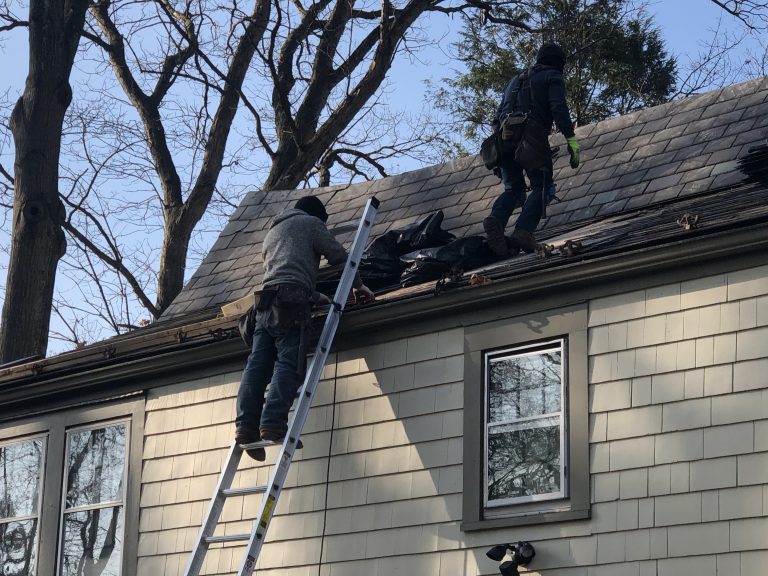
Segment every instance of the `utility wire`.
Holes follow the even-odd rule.
[[[334,363],[333,388],[332,411],[332,418],[329,442],[326,471],[325,488],[323,515],[323,524],[321,536],[321,544],[318,565],[318,574],[320,574],[323,563],[323,559],[324,543],[326,534],[327,524],[328,498],[331,459],[335,421],[337,390],[338,364],[338,356],[337,354]]]

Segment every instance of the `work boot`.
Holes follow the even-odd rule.
[[[492,252],[499,257],[506,257],[509,253],[506,239],[504,235],[504,228],[499,220],[492,216],[488,216],[483,221],[483,227],[485,231],[488,245]]]
[[[532,233],[520,228],[515,228],[511,238],[512,243],[527,253],[531,253],[535,252],[538,245]]]
[[[278,443],[282,443],[285,437],[286,431],[279,430],[270,428],[261,427],[260,432],[261,438],[264,440],[273,442]],[[295,447],[299,449],[303,448],[303,443],[299,439]]]
[[[245,429],[236,431],[235,438],[236,443],[240,445],[246,445],[261,441],[261,437],[258,431],[246,430]],[[260,462],[265,461],[266,457],[265,449],[262,447],[256,447],[258,448],[247,449],[246,454],[253,459]]]

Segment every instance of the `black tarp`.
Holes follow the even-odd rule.
[[[406,287],[438,279],[450,272],[455,273],[483,266],[498,259],[488,247],[486,240],[483,236],[471,236],[457,239],[443,246],[418,250],[401,257],[401,261],[405,264],[406,268],[401,277],[401,286]]]
[[[415,251],[443,246],[455,240],[455,236],[441,228],[444,217],[443,211],[436,211],[419,221],[399,229],[391,230],[376,238],[371,242],[361,258],[359,272],[363,283],[374,291],[390,288],[396,288],[400,284],[402,272],[406,265],[399,257]],[[318,279],[318,291],[331,295],[335,292],[343,267],[343,265],[321,269]]]

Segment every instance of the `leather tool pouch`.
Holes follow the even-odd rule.
[[[523,114],[508,114],[502,123],[501,136],[502,140],[520,140],[527,122],[527,115]]]
[[[271,306],[271,325],[287,330],[293,327],[302,325],[307,323],[310,317],[311,309],[310,299],[311,295],[303,287],[292,284],[282,284],[277,287]]]
[[[532,118],[528,118],[524,126],[520,139],[515,150],[515,160],[520,166],[529,171],[541,168],[545,166],[550,162],[551,154],[548,138],[548,132],[541,123]]]

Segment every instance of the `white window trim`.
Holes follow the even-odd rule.
[[[567,338],[563,337],[543,342],[527,343],[507,348],[485,351],[483,355],[484,437],[483,464],[483,505],[487,508],[497,508],[528,503],[563,499],[568,497],[568,480],[567,465],[568,459],[567,408]],[[543,422],[558,419],[560,438],[560,491],[505,499],[489,500],[488,489],[488,481],[489,429],[497,427],[530,423],[537,421]],[[548,350],[559,350],[561,355],[560,376],[560,411],[552,413],[493,423],[488,422],[490,393],[489,384],[490,362],[496,358],[513,356],[517,357],[532,356]],[[547,424],[523,426],[527,429],[545,426]]]

